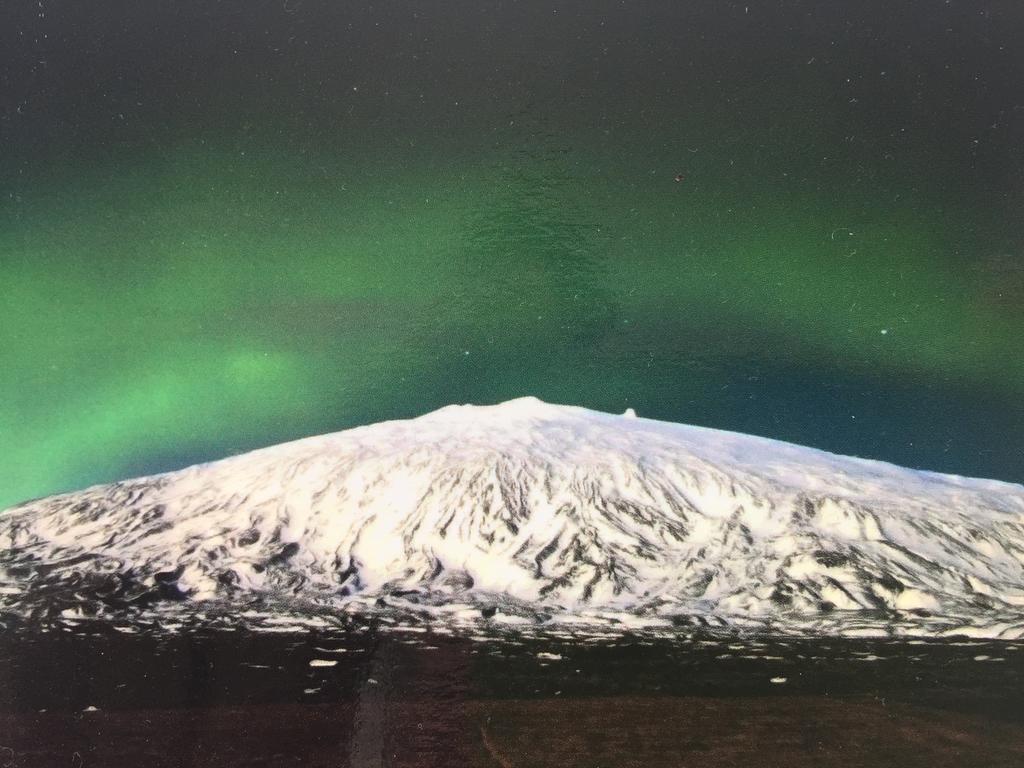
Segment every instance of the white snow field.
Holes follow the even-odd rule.
[[[279,611],[316,617],[374,612],[484,626],[515,624],[672,632],[691,625],[808,635],[953,635],[1013,639],[1024,636],[1024,486],[918,471],[746,435],[555,405],[525,397],[494,406],[450,406],[416,419],[381,423],[285,444],[174,472],[32,501],[0,513],[0,614],[25,617],[142,615],[147,611]]]

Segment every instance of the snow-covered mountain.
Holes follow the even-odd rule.
[[[244,610],[254,602],[319,613],[397,610],[481,623],[512,619],[556,626],[589,622],[624,627],[711,623],[789,632],[940,632],[1011,638],[1024,635],[1024,486],[927,473],[739,434],[565,407],[525,398],[494,406],[450,406],[416,419],[382,423],[286,444],[163,475],[136,479],[26,503],[0,514],[0,610],[9,614],[126,616],[147,610]]]

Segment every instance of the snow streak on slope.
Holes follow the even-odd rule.
[[[176,472],[34,501],[0,514],[0,611],[34,617],[59,614],[124,616],[146,611],[193,611],[211,605],[240,612],[254,605],[319,614],[388,610],[490,623],[502,618],[560,626],[587,623],[621,627],[711,624],[803,633],[943,632],[992,637],[1021,637],[1024,628],[1024,486],[915,471],[751,436],[551,405],[529,398],[489,407],[451,406],[413,420],[384,423],[291,443]]]

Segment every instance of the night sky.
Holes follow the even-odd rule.
[[[414,416],[452,402],[490,403],[529,394],[551,401],[747,432],[928,469],[1024,482],[1024,5],[1018,2],[560,2],[116,1],[11,0],[0,7],[0,504],[188,464],[367,422]]]

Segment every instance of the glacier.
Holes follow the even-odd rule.
[[[0,616],[32,621],[83,619],[117,621],[182,615],[263,616],[269,623],[375,615],[405,626],[426,622],[484,632],[489,628],[538,627],[567,631],[675,633],[702,629],[814,636],[961,636],[1018,640],[1024,635],[1024,486],[927,472],[742,434],[551,404],[523,398],[492,406],[449,406],[415,419],[385,422],[283,444],[165,474],[129,480],[28,502],[0,513]]]

